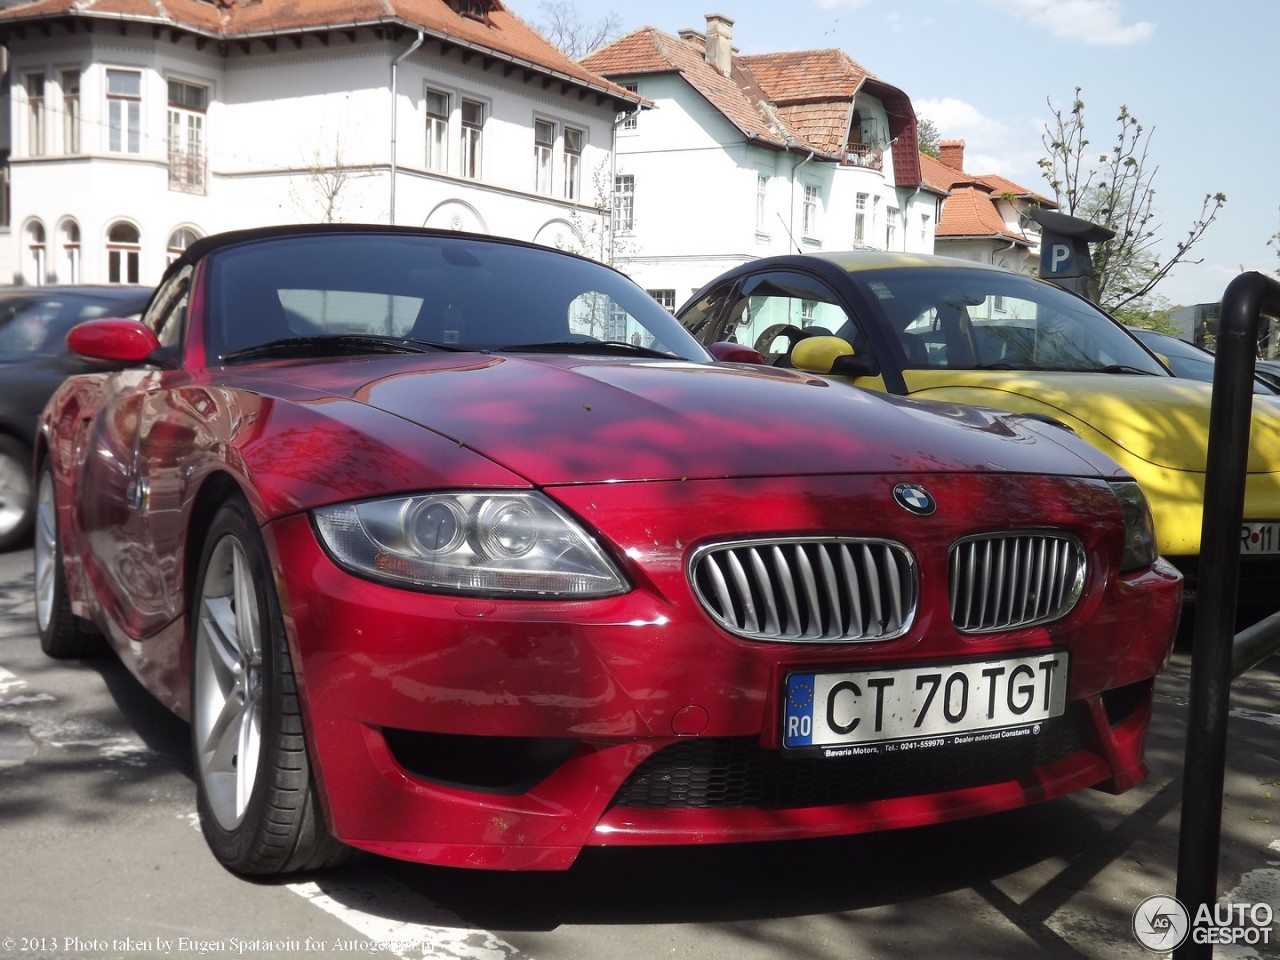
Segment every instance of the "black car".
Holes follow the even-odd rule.
[[[48,399],[67,376],[88,369],[88,361],[70,356],[65,347],[66,332],[82,321],[106,316],[129,317],[141,314],[152,289],[140,286],[45,286],[0,288],[0,551],[12,549],[27,540],[33,521],[32,445],[38,417]]]
[[[1168,366],[1175,376],[1213,383],[1215,355],[1209,351],[1180,339],[1157,331],[1129,326],[1130,332],[1148,347]],[[1264,375],[1263,364],[1259,361],[1255,375],[1253,393],[1269,396],[1280,394],[1280,384]]]

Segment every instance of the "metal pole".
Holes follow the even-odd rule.
[[[409,48],[393,58],[391,65],[391,129],[390,152],[390,195],[389,224],[396,224],[396,181],[398,172],[397,165],[397,110],[398,104],[397,75],[399,63],[420,47],[424,41],[424,31],[419,28],[416,38]]]
[[[1213,385],[1194,634],[1177,876],[1177,897],[1194,918],[1200,907],[1216,903],[1230,685],[1233,675],[1233,641],[1239,574],[1239,551],[1249,439],[1254,364],[1262,311],[1280,314],[1280,282],[1259,273],[1245,273],[1233,280],[1224,294],[1219,325]],[[1212,943],[1196,944],[1190,936],[1174,953],[1175,960],[1207,960],[1212,957]]]

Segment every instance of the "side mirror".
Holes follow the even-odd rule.
[[[745,345],[728,341],[717,341],[707,347],[708,351],[719,361],[745,363],[761,365],[765,363],[763,356],[756,350]]]
[[[796,344],[791,353],[791,362],[794,368],[818,374],[843,376],[852,379],[879,374],[879,366],[873,359],[857,355],[849,342],[837,336],[818,336],[805,339]]]
[[[113,318],[102,318],[84,322],[72,328],[67,335],[66,342],[71,353],[85,358],[131,364],[143,363],[161,346],[153,331],[137,321]]]

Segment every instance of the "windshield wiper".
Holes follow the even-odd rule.
[[[223,355],[221,359],[226,362],[277,357],[317,357],[371,354],[420,354],[432,349],[454,351],[467,349],[457,345],[437,343],[409,338],[372,335],[344,334],[345,335],[292,337],[279,339],[235,350]]]
[[[1146,369],[1124,364],[1110,364],[1100,368],[1099,372],[1110,374],[1137,374],[1149,376],[1160,376],[1158,374]]]
[[[585,340],[583,341],[550,341],[522,344],[506,345],[494,348],[495,352],[543,352],[566,353],[632,353],[644,356],[666,359],[676,358],[675,354],[622,341],[610,340]]]

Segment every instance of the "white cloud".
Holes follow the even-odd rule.
[[[1041,121],[1014,126],[986,115],[970,103],[955,98],[919,99],[912,101],[916,114],[933,122],[942,140],[965,140],[964,169],[971,174],[998,174],[1036,192],[1043,193],[1048,189],[1040,177],[1036,161],[1044,154],[1039,138],[1043,125]]]
[[[1140,21],[1129,24],[1124,23],[1124,4],[1119,0],[986,0],[991,5],[997,7],[1016,18],[1045,29],[1053,36],[1059,39],[1101,46],[1128,46],[1146,41],[1155,33],[1156,25],[1150,21]]]

